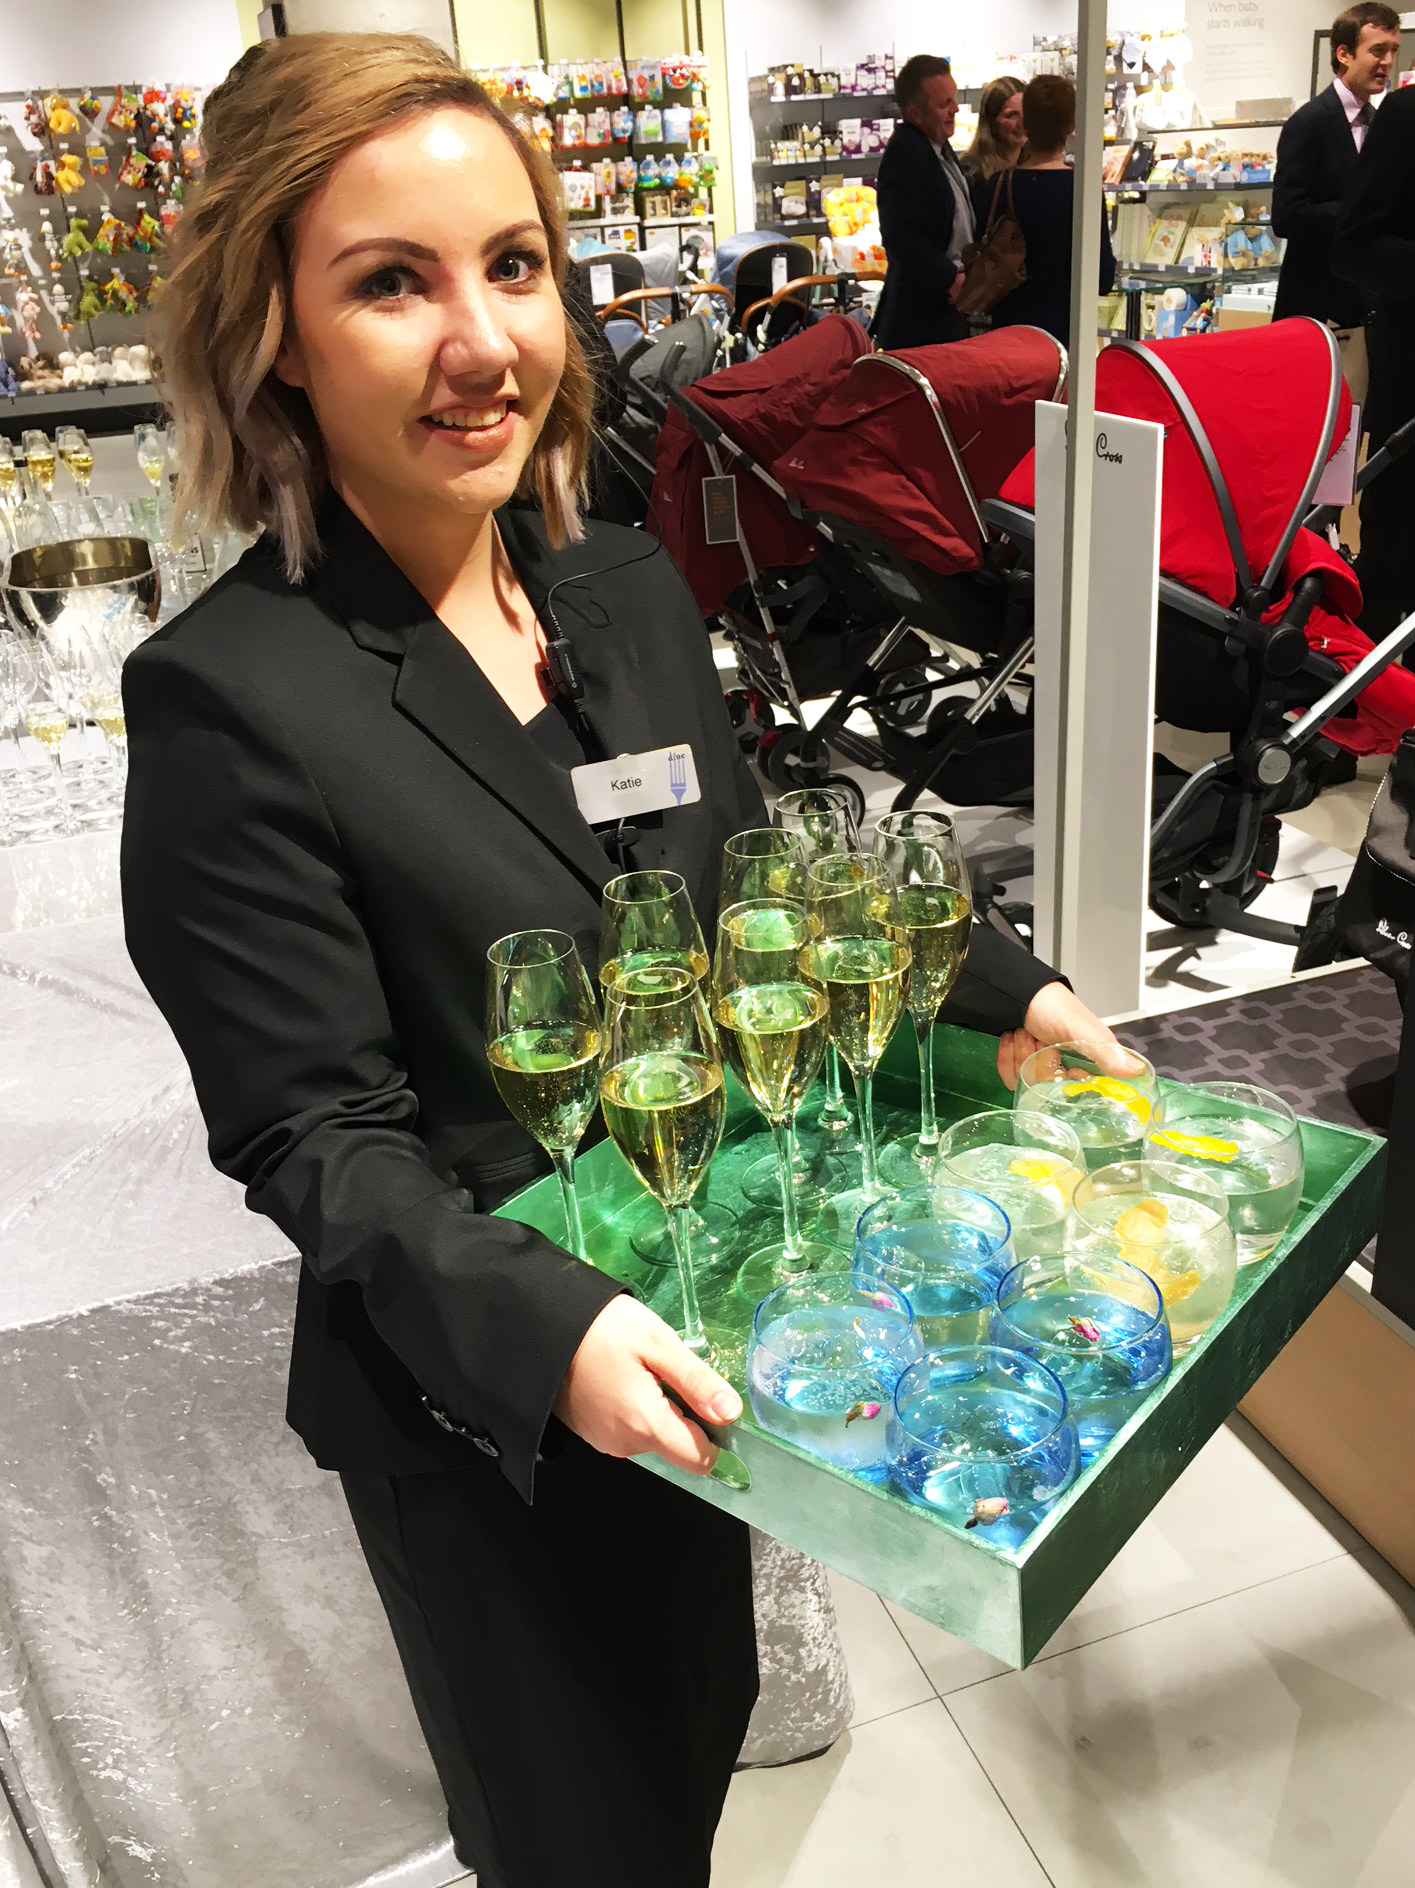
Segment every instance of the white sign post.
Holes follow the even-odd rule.
[[[1035,930],[1037,954],[1067,973],[1082,998],[1101,1016],[1134,1011],[1141,1000],[1150,825],[1163,426],[1099,413],[1091,416],[1089,541],[1072,545],[1072,559],[1085,558],[1088,578],[1085,634],[1064,636],[1067,408],[1042,402],[1036,412]]]

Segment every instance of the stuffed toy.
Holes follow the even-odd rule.
[[[81,125],[68,100],[59,94],[50,94],[44,101],[49,133],[58,136],[66,136],[80,131]]]
[[[94,177],[99,178],[107,177],[110,171],[109,156],[106,146],[96,134],[91,136],[85,147],[85,153]]]
[[[81,160],[77,154],[65,151],[60,156],[56,167],[54,179],[55,187],[58,192],[65,195],[74,194],[83,188],[84,180]]]
[[[92,246],[87,234],[88,228],[87,219],[81,215],[75,214],[69,220],[68,231],[61,247],[61,254],[64,259],[72,260],[91,250]]]
[[[6,156],[0,154],[0,198],[14,198],[23,195],[24,186],[17,176],[13,162]]]
[[[81,290],[77,308],[78,317],[81,321],[90,322],[97,318],[103,311],[104,304],[97,286],[86,274],[82,278]]]

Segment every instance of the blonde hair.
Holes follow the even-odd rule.
[[[996,132],[997,118],[1009,100],[1025,90],[1023,83],[1013,75],[1004,75],[995,79],[984,89],[980,102],[977,132],[966,156],[973,175],[985,180],[1010,167],[1012,159],[1003,153],[997,141]]]
[[[178,432],[178,506],[200,526],[269,530],[280,542],[288,575],[297,582],[318,548],[315,507],[328,480],[322,442],[309,401],[272,372],[291,311],[291,276],[296,218],[348,151],[412,113],[459,105],[500,125],[526,168],[545,230],[555,282],[563,285],[566,256],[565,218],[558,180],[481,87],[430,41],[405,34],[312,33],[272,41],[247,53],[207,101],[202,130],[206,170],[175,233],[157,333],[162,391]],[[580,512],[593,420],[594,386],[572,323],[566,318],[566,364],[550,411],[528,461],[520,490],[539,499],[553,545],[583,536]]]

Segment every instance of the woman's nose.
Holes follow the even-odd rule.
[[[444,329],[438,349],[438,363],[447,377],[468,376],[484,379],[500,375],[517,360],[517,347],[507,328],[504,313],[495,300],[481,286],[468,287],[445,303]]]

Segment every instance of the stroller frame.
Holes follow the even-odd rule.
[[[950,759],[968,752],[977,742],[979,724],[1031,660],[1035,639],[1027,633],[991,663],[939,632],[933,620],[946,606],[927,602],[930,587],[966,580],[925,571],[876,534],[843,519],[806,508],[745,448],[693,401],[676,389],[671,397],[703,444],[715,477],[738,467],[764,486],[830,550],[845,553],[889,610],[900,612],[847,674],[828,710],[808,728],[787,648],[807,627],[828,593],[813,565],[771,595],[733,505],[733,526],[759,625],[729,606],[719,616],[735,656],[743,683],[789,713],[795,725],[765,730],[766,775],[778,787],[817,783],[829,772],[829,747],[874,772],[892,771],[896,759],[883,742],[844,725],[858,707],[886,718],[907,708],[922,716],[935,695],[975,684],[977,691],[951,718],[939,739],[926,739],[925,751],[903,779],[893,804],[899,810],[912,806]],[[998,546],[934,387],[916,366],[886,352],[859,355],[847,372],[867,364],[903,375],[922,393],[988,556]],[[982,580],[996,584],[1031,583],[1028,575],[1005,570],[997,558]],[[888,666],[907,637],[924,642],[927,654]],[[1055,395],[1064,390],[1070,365],[1059,343],[1060,363]]]
[[[1320,731],[1327,721],[1347,710],[1366,684],[1415,643],[1414,613],[1347,672],[1310,649],[1303,630],[1325,587],[1320,571],[1302,576],[1280,621],[1265,624],[1300,527],[1312,513],[1312,500],[1330,452],[1340,403],[1341,371],[1335,339],[1325,328],[1333,369],[1326,416],[1301,495],[1262,575],[1255,582],[1231,494],[1204,423],[1165,360],[1136,340],[1111,342],[1136,358],[1165,386],[1208,475],[1234,565],[1238,599],[1228,609],[1179,580],[1159,575],[1158,601],[1223,639],[1231,654],[1249,657],[1256,683],[1247,727],[1230,752],[1198,768],[1151,821],[1148,902],[1157,915],[1190,929],[1220,928],[1295,948],[1294,970],[1330,960],[1330,915],[1337,893],[1318,887],[1304,926],[1259,917],[1245,908],[1266,880],[1256,864],[1264,819],[1309,805],[1320,790],[1320,773],[1340,752]],[[1238,793],[1234,834],[1224,857],[1187,859],[1173,847],[1185,816],[1214,788]],[[994,525],[1022,546],[1035,544],[1035,515],[1023,507],[996,499],[983,508]],[[1031,874],[1032,854],[1018,850],[987,862],[984,908],[1010,878]],[[1312,681],[1328,684],[1315,702],[1309,699]]]

